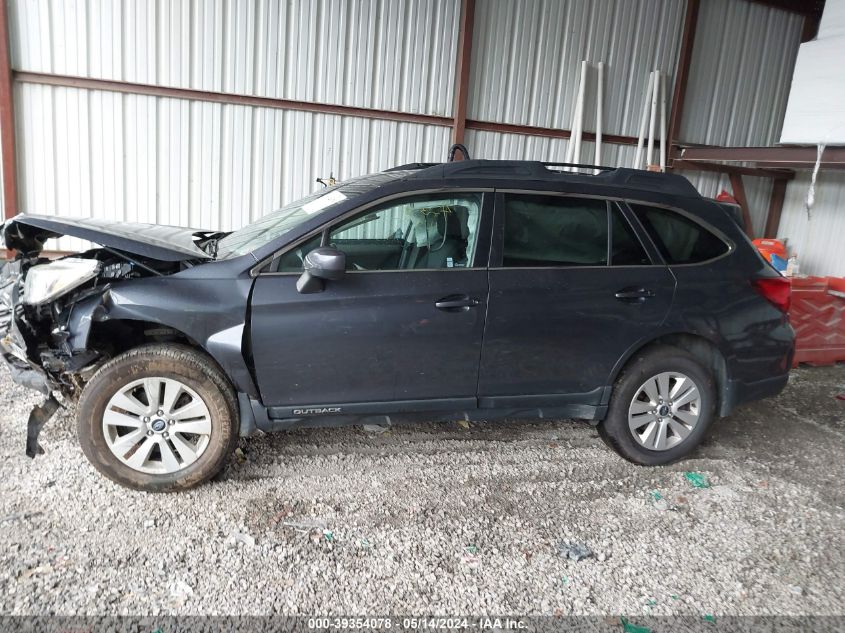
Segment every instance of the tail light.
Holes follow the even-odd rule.
[[[772,304],[780,310],[785,313],[789,312],[791,296],[791,285],[789,280],[783,277],[767,277],[753,280],[752,283],[756,290]]]

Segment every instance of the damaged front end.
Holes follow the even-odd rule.
[[[78,400],[86,382],[106,359],[115,354],[115,346],[106,341],[93,341],[91,346],[80,349],[73,340],[72,327],[86,327],[74,313],[77,305],[104,304],[113,285],[130,279],[171,274],[209,257],[197,247],[195,255],[184,242],[184,234],[191,229],[178,229],[180,242],[170,249],[160,234],[146,242],[142,234],[158,229],[148,225],[116,225],[119,229],[103,230],[100,235],[92,235],[92,221],[79,221],[80,228],[66,220],[55,220],[56,226],[49,225],[53,219],[35,216],[19,216],[3,224],[2,235],[6,247],[16,250],[15,259],[6,263],[0,272],[0,352],[8,365],[14,382],[43,394],[44,400],[32,410],[28,419],[26,454],[31,457],[44,452],[38,442],[38,436],[43,426],[62,405]],[[41,255],[45,240],[61,235],[74,235],[104,243],[103,247],[59,259],[51,260]],[[149,251],[160,257],[149,257]]]

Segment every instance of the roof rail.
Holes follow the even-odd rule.
[[[392,167],[383,171],[388,172],[425,169],[428,168],[441,164],[442,163],[427,163],[417,162]]]
[[[679,196],[701,198],[700,194],[688,179],[679,174],[655,172],[630,168],[589,165],[576,163],[562,163],[516,160],[491,160],[475,159],[441,163],[413,163],[388,170],[414,170],[406,177],[416,179],[436,179],[469,178],[526,180],[560,182],[564,181],[623,188],[627,189],[663,193]],[[599,170],[599,174],[571,171],[562,171],[556,167],[574,167],[578,169]]]
[[[559,162],[542,162],[541,164],[547,167],[571,167],[603,171],[612,171],[618,168],[615,167],[603,166],[589,164]]]

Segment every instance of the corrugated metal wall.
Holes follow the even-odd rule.
[[[671,92],[685,7],[684,1],[615,2],[611,0],[592,2],[518,1],[494,0],[478,3],[475,28],[483,30],[474,41],[470,118],[551,127],[570,128],[582,59],[607,62],[605,132],[637,136],[649,69],[658,68],[668,73],[667,93]],[[707,0],[701,3],[680,141],[732,145],[766,145],[776,143],[782,122],[803,22],[800,16],[749,2],[734,0]],[[468,131],[467,144],[475,157],[565,161],[567,140]],[[755,232],[763,231],[772,184],[769,179],[746,177],[744,181]],[[723,190],[732,191],[727,176],[705,172],[684,172],[702,194],[713,197]],[[604,144],[602,164],[632,166],[635,147]],[[595,130],[594,100],[587,103],[585,130]],[[594,144],[582,143],[582,162],[593,161]],[[561,21],[569,28],[558,28]]]
[[[487,0],[477,3],[472,59],[471,86],[468,113],[470,119],[569,129],[572,121],[582,60],[606,63],[605,133],[636,135],[649,72],[657,68],[670,74],[666,92],[671,96],[671,81],[677,61],[685,8],[683,0],[597,0],[590,2],[575,0]],[[591,74],[585,109],[585,129],[592,130],[595,125],[594,78]]]
[[[822,171],[818,174],[814,204],[808,215],[805,206],[805,202],[810,184],[811,175],[806,171],[788,184],[778,238],[786,238],[790,252],[797,252],[802,274],[845,276],[845,172]]]
[[[793,69],[800,41],[803,20],[801,16],[750,2],[739,2],[735,0],[707,0],[701,3],[683,118],[679,141],[730,146],[766,146],[778,142],[790,88]]]
[[[451,115],[460,2],[456,0],[294,0],[283,2],[264,0],[13,0],[10,5],[13,36],[12,57],[16,69],[177,87],[439,115]]]
[[[20,208],[29,211],[221,229],[237,228],[264,213],[317,189],[316,177],[328,177],[332,171],[339,180],[408,162],[441,160],[449,141],[449,128],[341,116],[123,94],[26,84],[17,89],[18,136],[27,140],[19,145]],[[75,249],[82,243],[65,237],[56,248]]]
[[[317,176],[348,177],[405,162],[443,160],[451,130],[443,127],[36,85],[19,84],[16,93],[21,210],[222,228],[236,227],[316,188]],[[448,116],[452,110],[459,0],[296,0],[285,2],[238,0],[13,0],[10,4],[13,63],[16,69]],[[562,128],[570,128],[581,59],[606,62],[605,133],[636,135],[648,73],[656,67],[668,73],[667,91],[671,92],[686,2],[677,0],[477,0],[468,115],[471,119]],[[777,139],[801,29],[801,17],[741,0],[702,1],[681,141],[764,145]],[[567,140],[468,130],[465,141],[474,157],[565,160]],[[762,229],[771,185],[766,179],[745,178],[755,229]],[[688,173],[703,194],[714,195],[730,184],[718,174]],[[635,148],[605,144],[601,162],[611,165],[631,165]],[[595,129],[593,89],[587,102],[585,130]],[[593,161],[594,144],[584,142],[581,160]],[[76,248],[80,243],[64,238],[58,248]]]

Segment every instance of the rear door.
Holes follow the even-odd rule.
[[[490,276],[490,294],[479,382],[479,407],[529,407],[598,404],[615,364],[634,345],[647,338],[663,321],[672,303],[675,281],[666,265],[656,265],[635,232],[627,214],[616,202],[598,198],[549,193],[497,192]]]

